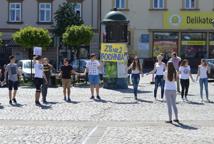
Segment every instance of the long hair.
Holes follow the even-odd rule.
[[[132,70],[136,70],[137,67],[140,72],[141,70],[140,62],[138,58],[134,58],[133,63],[133,65]],[[137,64],[135,60],[137,59]]]
[[[188,60],[186,59],[185,59],[181,62],[181,66],[185,66],[186,64],[187,62],[188,64]]]
[[[170,81],[176,80],[176,71],[174,67],[173,62],[168,62],[167,65],[167,79]]]

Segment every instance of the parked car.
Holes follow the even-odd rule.
[[[32,68],[31,65],[31,60],[19,60],[17,64],[18,64],[18,66],[21,71],[23,78],[23,79],[25,82],[31,79],[31,67],[32,69],[32,78],[35,73],[35,71],[32,63]]]
[[[76,72],[83,73],[84,73],[85,69],[86,69],[86,65],[89,60],[87,59],[78,59],[74,60],[71,64],[73,68]],[[80,76],[77,80],[76,78],[73,80],[77,81],[81,81],[82,80],[86,82],[86,84],[88,80],[87,75],[85,76]]]
[[[208,78],[214,79],[214,59],[206,59],[207,62],[210,68],[210,73],[208,73]]]

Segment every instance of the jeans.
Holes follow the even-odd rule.
[[[172,119],[172,108],[173,108],[175,116],[176,121],[178,118],[178,112],[176,104],[176,90],[165,90],[165,96],[167,104],[168,110],[168,114],[170,122]]]
[[[183,98],[185,94],[185,97],[187,97],[189,88],[189,79],[180,79],[181,87],[182,91],[181,89],[181,94],[182,98]]]
[[[157,94],[158,86],[162,87],[161,88],[161,98],[163,98],[164,94],[164,88],[165,82],[163,76],[164,75],[156,75],[155,80],[154,96],[156,99],[157,96]]]
[[[203,99],[203,86],[204,84],[206,95],[207,100],[209,98],[208,95],[208,78],[200,78],[199,82],[200,86],[200,91],[201,99]]]
[[[140,79],[140,74],[132,74],[131,79],[132,77],[132,82],[134,90],[134,94],[136,98],[137,96],[138,87]]]

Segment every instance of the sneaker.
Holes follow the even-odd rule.
[[[41,103],[38,101],[36,101],[35,104],[37,106],[41,106]]]
[[[204,103],[204,100],[202,98],[201,103]]]
[[[69,102],[71,102],[71,100],[69,96],[67,100]]]
[[[173,120],[174,122],[179,123],[179,121],[180,120],[177,119]]]
[[[64,101],[66,101],[66,96],[64,96]]]
[[[94,96],[91,96],[90,99],[94,99]]]
[[[9,100],[9,104],[12,105],[12,100]]]
[[[48,102],[45,100],[43,100],[43,104],[47,104]]]
[[[210,101],[211,100],[207,99],[207,102],[210,103]]]
[[[137,100],[138,100],[137,96],[134,96],[134,99]]]
[[[17,102],[15,98],[11,100],[16,104],[17,104]]]
[[[185,97],[185,100],[188,101],[187,97]]]
[[[172,120],[168,120],[170,121],[165,121],[165,123],[171,123],[172,125]]]
[[[100,100],[101,100],[100,96],[98,94],[97,99]]]

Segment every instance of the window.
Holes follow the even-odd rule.
[[[77,14],[81,17],[82,16],[81,9],[81,3],[74,3],[74,10],[76,13]]]
[[[184,8],[187,9],[195,9],[196,7],[196,0],[184,0]]]
[[[126,0],[115,0],[115,8],[122,9],[126,9]]]
[[[39,3],[39,22],[51,22],[52,20],[52,4],[50,3]]]
[[[153,9],[164,9],[164,0],[153,0]]]
[[[21,22],[21,3],[9,3],[9,22]]]

